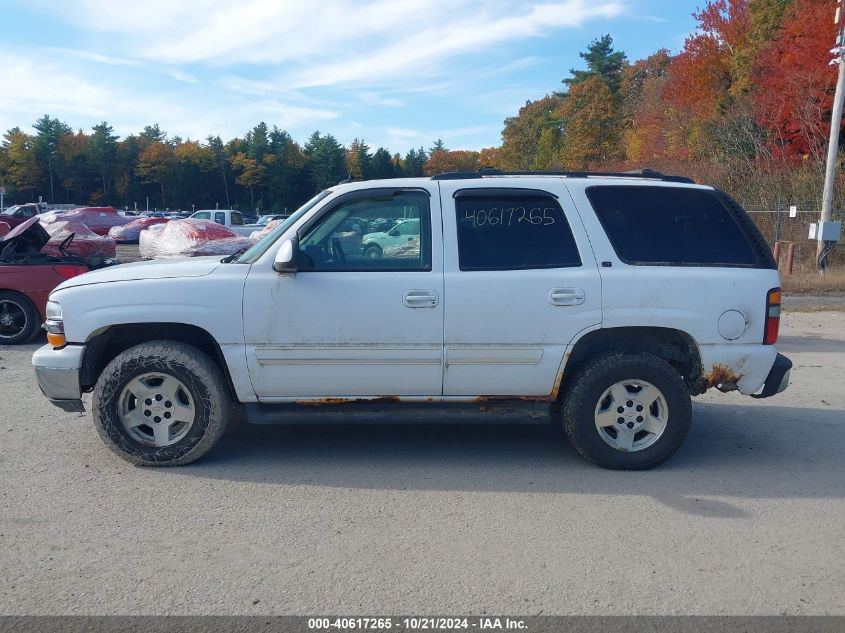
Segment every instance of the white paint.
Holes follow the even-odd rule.
[[[762,345],[767,290],[779,286],[778,271],[758,269],[624,265],[616,255],[586,197],[585,188],[593,183],[682,187],[695,186],[633,179],[567,179],[556,177],[495,177],[456,181],[408,180],[342,184],[288,230],[253,264],[222,264],[217,257],[119,266],[79,276],[62,284],[51,296],[62,305],[67,339],[82,344],[104,329],[115,324],[180,322],[195,325],[209,332],[220,345],[240,401],[276,402],[303,399],[394,396],[409,400],[462,401],[479,396],[551,396],[564,363],[565,354],[585,333],[601,328],[646,326],[675,329],[692,337],[700,350],[705,375],[721,364],[739,376],[738,389],[747,395],[760,389],[776,356],[775,347]],[[329,207],[343,193],[383,186],[421,187],[431,194],[432,270],[423,272],[315,272],[277,273],[272,266],[280,247],[311,217]],[[581,255],[582,267],[504,271],[459,271],[453,194],[458,189],[515,186],[549,191],[559,199]],[[38,362],[49,363],[49,353],[41,350]]]

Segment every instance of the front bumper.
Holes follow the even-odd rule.
[[[85,345],[68,345],[58,350],[48,344],[38,349],[33,355],[32,361],[39,387],[51,403],[65,411],[72,412],[85,412],[81,397],[80,374]]]
[[[752,395],[756,398],[766,398],[782,392],[788,387],[790,371],[792,367],[792,363],[790,359],[779,353],[778,353],[766,379],[761,393]]]

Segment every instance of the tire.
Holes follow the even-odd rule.
[[[130,463],[146,466],[178,466],[191,463],[206,454],[226,431],[232,409],[228,388],[221,369],[204,352],[183,343],[161,340],[146,343],[127,349],[112,360],[102,372],[93,390],[92,403],[94,423],[101,438],[111,450]]]
[[[691,399],[685,382],[675,369],[659,357],[646,353],[613,353],[589,360],[579,369],[563,395],[562,414],[564,429],[573,447],[588,461],[608,469],[642,470],[654,467],[668,459],[683,443],[691,425]]]
[[[34,304],[25,296],[16,292],[8,291],[0,291],[0,345],[15,345],[24,343],[37,335],[40,324],[40,316]]]
[[[367,247],[364,252],[364,256],[367,258],[379,258],[383,257],[383,250],[378,244],[374,244]]]

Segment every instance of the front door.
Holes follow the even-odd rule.
[[[429,397],[442,394],[443,282],[440,206],[437,190],[396,188],[349,192],[326,204],[326,209],[299,229],[301,269],[294,273],[277,274],[271,267],[254,264],[246,281],[244,296],[244,328],[248,366],[256,394],[264,403],[328,398]],[[408,218],[418,220],[418,234],[397,247],[384,249],[380,256],[365,255],[364,236],[385,231]]]

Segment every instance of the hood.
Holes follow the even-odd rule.
[[[38,223],[39,217],[32,217],[14,228],[0,240],[0,259],[6,259],[13,256],[27,255],[37,253],[46,245],[50,238],[49,233]]]
[[[221,264],[219,255],[178,260],[158,260],[138,262],[108,267],[77,276],[62,283],[57,290],[86,285],[122,281],[198,277],[204,276],[210,273]]]
[[[377,239],[385,238],[388,236],[387,232],[374,232],[366,234],[362,237],[362,240]]]

